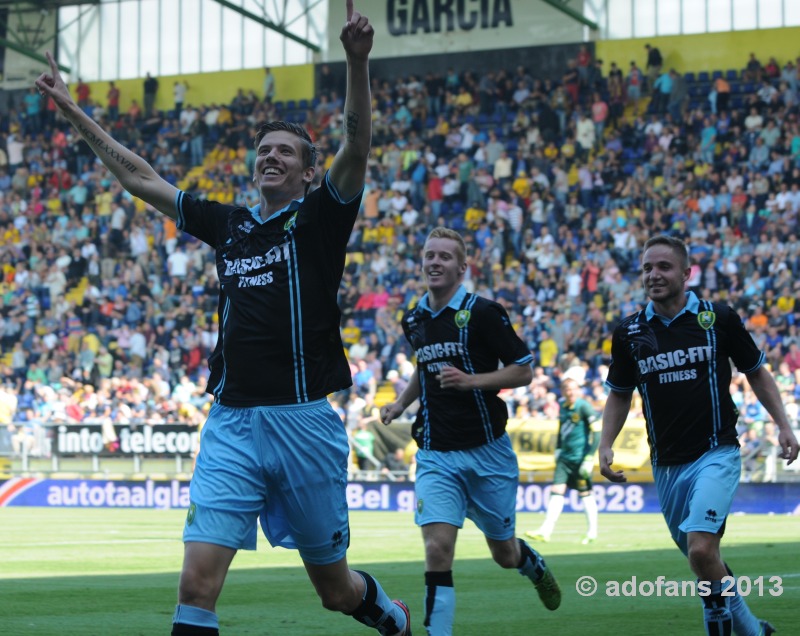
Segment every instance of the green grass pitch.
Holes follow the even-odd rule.
[[[181,560],[183,511],[10,508],[0,510],[0,633],[15,636],[152,636],[169,633]],[[662,596],[607,597],[607,581],[655,581],[660,574],[670,581],[693,581],[684,559],[672,544],[660,515],[600,515],[601,539],[587,547],[579,544],[585,525],[583,514],[562,515],[552,542],[539,546],[558,579],[564,595],[561,608],[554,613],[543,609],[532,586],[514,571],[503,571],[490,560],[483,537],[470,522],[459,535],[454,573],[457,595],[455,634],[459,636],[507,636],[542,634],[609,636],[628,635],[703,634],[700,599]],[[270,548],[264,542],[257,552],[241,552],[235,559],[218,605],[222,635],[263,635],[301,636],[371,634],[347,617],[322,610],[295,552]],[[722,554],[737,575],[764,576],[762,596],[755,585],[747,600],[758,616],[769,619],[783,636],[800,634],[800,528],[796,517],[755,515],[730,517]],[[423,561],[421,538],[410,513],[359,512],[351,514],[352,538],[350,565],[368,570],[380,580],[390,595],[404,599],[411,606],[414,634],[422,635]],[[601,591],[586,598],[576,592],[576,581],[583,576],[595,577]],[[543,514],[519,514],[517,532],[538,527]],[[781,596],[770,595],[772,575],[782,578]]]

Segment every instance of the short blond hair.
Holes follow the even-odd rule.
[[[464,265],[466,258],[466,246],[461,234],[454,230],[444,227],[435,227],[429,234],[426,239],[425,244],[431,239],[441,238],[453,240],[456,244],[456,255],[459,265]]]

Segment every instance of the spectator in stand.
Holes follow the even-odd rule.
[[[590,69],[592,66],[592,58],[587,46],[583,44],[579,46],[579,50],[576,57],[576,62],[579,78],[581,90],[586,89],[594,90],[594,81],[590,82]]]
[[[266,67],[263,81],[262,92],[265,103],[270,104],[275,100],[276,88],[275,78],[270,68]]]
[[[119,117],[119,110],[120,90],[112,80],[109,84],[109,88],[107,94],[107,113],[111,122],[116,122]]]
[[[652,91],[654,87],[655,79],[660,75],[663,64],[663,59],[660,50],[648,43],[644,45],[647,52],[646,68],[645,69],[647,77],[647,89]]]
[[[659,114],[665,111],[668,105],[673,86],[673,77],[671,72],[665,71],[657,76],[652,85],[652,103],[651,110]]]
[[[401,447],[397,447],[392,453],[387,453],[381,465],[381,473],[388,476],[395,481],[408,481],[408,472],[409,466],[405,458],[405,449]]]
[[[580,85],[580,76],[576,59],[569,59],[567,65],[567,69],[562,79],[563,85],[570,99],[572,107],[578,105]]]
[[[76,94],[76,100],[79,107],[85,110],[89,107],[90,103],[91,87],[79,77],[75,88]]]
[[[178,118],[181,116],[187,92],[189,88],[188,82],[182,79],[175,81],[173,86],[174,108],[174,117]]]
[[[633,113],[635,117],[639,112],[639,103],[641,96],[643,78],[640,70],[636,65],[635,61],[631,61],[627,79],[627,99],[628,103],[633,105]]]
[[[144,81],[144,100],[143,98],[144,114],[145,118],[150,118],[153,114],[154,106],[159,84],[157,79],[151,76],[149,72],[148,72]]]
[[[751,52],[743,73],[742,79],[745,81],[756,82],[761,82],[762,78],[763,70],[762,66],[755,53]]]

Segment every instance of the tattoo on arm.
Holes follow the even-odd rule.
[[[103,153],[118,163],[130,173],[134,173],[137,169],[132,162],[120,155],[121,154],[93,132],[81,124],[77,124],[77,129],[83,137],[85,141],[96,149],[96,153],[102,158]]]
[[[354,142],[357,134],[358,129],[359,115],[352,111],[348,111],[344,127],[344,132],[348,142]]]

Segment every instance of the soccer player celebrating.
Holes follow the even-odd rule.
[[[255,181],[260,191],[260,204],[252,209],[196,200],[163,180],[146,161],[115,141],[75,105],[49,53],[50,74],[42,74],[35,83],[43,94],[48,95],[128,191],[175,220],[179,228],[215,248],[221,291],[219,302],[220,342],[211,357],[208,387],[216,398],[202,431],[202,442],[191,486],[191,505],[184,529],[185,551],[172,634],[199,636],[219,634],[215,605],[236,550],[256,548],[257,518],[271,544],[298,550],[310,579],[325,608],[344,613],[383,634],[411,634],[408,610],[401,602],[391,602],[374,577],[348,568],[346,553],[350,541],[345,490],[349,449],[346,433],[325,395],[352,385],[340,338],[337,293],[345,262],[346,245],[358,213],[371,141],[371,106],[368,64],[374,32],[367,18],[354,10],[352,0],[346,0],[347,19],[340,36],[348,60],[343,142],[319,189],[308,192],[316,170],[316,150],[303,127],[283,121],[263,124],[256,137]]]
[[[402,318],[404,334],[416,352],[417,366],[409,383],[396,401],[381,408],[382,421],[387,425],[419,397],[421,405],[411,432],[418,446],[415,490],[417,496],[416,523],[421,526],[425,550],[425,625],[430,636],[452,635],[455,612],[455,592],[452,572],[457,534],[467,517],[485,534],[493,559],[503,568],[514,568],[533,582],[544,605],[552,611],[560,605],[561,595],[557,583],[541,556],[522,540],[515,539],[515,512],[519,465],[506,431],[507,407],[498,396],[499,389],[522,386],[531,381],[531,353],[516,334],[504,309],[498,304],[466,291],[461,283],[466,269],[464,240],[456,231],[440,227],[431,231],[423,247],[422,268],[429,289],[416,306]]]
[[[775,632],[770,624],[753,616],[743,597],[723,595],[721,580],[733,574],[721,557],[720,544],[731,503],[739,481],[741,462],[736,432],[737,411],[729,393],[732,372],[729,359],[733,361],[778,426],[781,456],[791,463],[798,457],[798,442],[790,428],[775,381],[764,365],[765,357],[752,340],[735,311],[726,305],[697,299],[694,293],[684,291],[690,272],[687,246],[678,238],[658,235],[646,241],[642,258],[642,282],[650,301],[644,310],[625,318],[613,332],[612,359],[606,384],[611,390],[603,414],[603,426],[599,452],[601,473],[614,483],[627,481],[622,471],[614,470],[612,445],[622,428],[629,412],[633,388],[637,388],[642,396],[654,475],[661,507],[674,541],[685,555],[694,574],[710,584],[711,593],[703,598],[705,629],[710,636],[729,636],[733,631],[740,636],[765,636]]]
[[[559,421],[559,431],[555,452],[556,468],[544,522],[538,530],[526,533],[532,540],[548,542],[563,509],[565,493],[568,487],[577,490],[582,501],[588,524],[587,535],[580,541],[585,545],[596,540],[598,531],[598,516],[597,505],[592,490],[592,475],[595,457],[600,439],[600,421],[594,410],[588,402],[580,397],[581,391],[577,381],[572,378],[566,378],[561,385],[563,397],[560,404]]]

